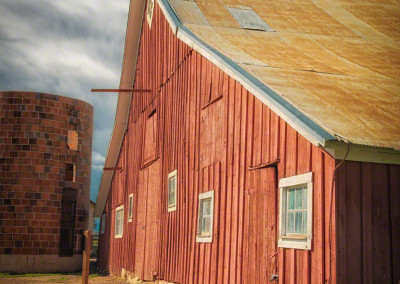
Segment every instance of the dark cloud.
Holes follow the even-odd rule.
[[[118,87],[122,63],[125,33],[129,4],[129,0],[71,0],[65,1],[43,0],[1,0],[0,11],[0,90],[12,90],[46,92],[73,97],[89,102],[94,106],[95,112],[93,148],[94,154],[98,159],[92,170],[92,197],[96,195],[101,175],[101,161],[100,156],[105,157],[114,121],[117,94],[90,94],[90,88],[113,88]]]

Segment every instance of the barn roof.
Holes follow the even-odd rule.
[[[380,162],[400,163],[400,153],[389,149],[400,150],[400,0],[335,0],[277,0],[273,1],[255,0],[157,0],[172,29],[177,36],[244,86],[312,143],[327,148],[334,148],[334,158],[344,157],[345,148],[340,144],[333,145],[331,141],[344,140],[355,144],[386,148],[371,148],[383,155]],[[146,0],[131,0],[120,88],[132,88],[140,37],[141,27]],[[114,127],[104,167],[115,167],[125,131],[131,100],[130,93],[119,93]],[[96,218],[102,214],[113,175],[113,171],[103,171],[95,212]],[[369,148],[357,148],[362,160],[376,160]]]
[[[220,53],[239,67],[248,78],[255,78],[331,135],[337,137],[341,137],[355,144],[384,147],[400,150],[400,2],[393,0],[371,1],[339,0],[335,1],[319,0],[283,0],[271,1],[249,0],[158,0],[164,7],[164,13],[177,15],[182,26],[180,30],[186,29],[206,45]],[[330,137],[320,131],[316,131],[325,138]]]

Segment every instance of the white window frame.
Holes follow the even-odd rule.
[[[106,214],[103,214],[101,218],[101,227],[100,234],[104,234],[105,230],[106,218]]]
[[[199,194],[198,215],[197,227],[196,242],[209,243],[213,242],[212,241],[213,231],[213,223],[214,203],[214,190],[213,190]],[[201,204],[202,200],[207,199],[211,197],[211,205],[210,210],[211,214],[210,218],[211,218],[210,232],[206,235],[202,235],[200,231],[200,227],[202,217],[200,212]]]
[[[123,234],[124,217],[124,206],[122,205],[118,207],[117,207],[115,211],[115,238],[122,238]],[[122,211],[121,226],[121,230],[120,234],[117,234],[117,213],[118,211]]]
[[[177,199],[177,193],[178,183],[177,170],[174,170],[168,174],[167,185],[167,204],[168,212],[171,212],[176,211]],[[175,185],[174,203],[174,204],[170,206],[170,202],[169,198],[170,194],[169,182],[171,178],[173,178],[174,176],[176,180]]]
[[[128,202],[128,222],[132,222],[133,218],[133,193],[131,193],[130,195],[129,193]]]
[[[312,225],[313,193],[313,172],[303,174],[294,176],[280,179],[279,184],[280,193],[279,216],[279,232],[278,247],[311,250],[312,236]],[[307,190],[307,234],[303,236],[295,236],[287,235],[286,232],[287,206],[287,192],[291,187],[302,186],[306,186]]]

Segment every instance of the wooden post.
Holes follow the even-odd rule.
[[[90,261],[89,263],[90,257],[91,237],[91,232],[90,230],[86,230],[84,233],[85,241],[85,247],[83,253],[82,275],[82,284],[88,284],[89,275],[89,271]]]

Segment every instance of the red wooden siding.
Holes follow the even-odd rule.
[[[119,275],[123,268],[146,280],[155,278],[182,283],[256,283],[268,280],[272,274],[278,273],[280,283],[323,283],[329,276],[329,213],[331,182],[335,161],[320,149],[312,145],[285,122],[238,83],[175,37],[156,3],[151,31],[144,21],[134,87],[152,89],[152,94],[133,95],[128,128],[120,154],[118,164],[124,171],[115,173],[106,206],[107,224],[105,234],[100,235],[99,266]],[[276,252],[278,201],[277,179],[304,173],[314,172],[313,242],[311,251],[278,248]],[[198,200],[199,193],[215,190],[214,206],[213,243],[196,243]],[[155,105],[157,113],[156,131],[158,155],[152,163],[142,164],[143,153],[154,142],[143,138],[144,132],[143,127]],[[123,238],[114,239],[114,220],[115,208],[123,202],[126,215],[130,192],[134,194],[133,222],[129,223],[125,214]],[[167,213],[167,175],[177,168],[177,210]],[[333,239],[332,246],[332,271],[336,272],[336,247]],[[280,159],[276,168],[263,168],[262,165]],[[335,236],[335,218],[333,217],[333,236]],[[259,165],[261,169],[248,170]],[[337,281],[334,273],[331,280]]]
[[[400,166],[370,163],[354,162],[347,162],[339,169],[337,183],[337,241],[338,269],[338,283],[398,283],[400,277]]]

